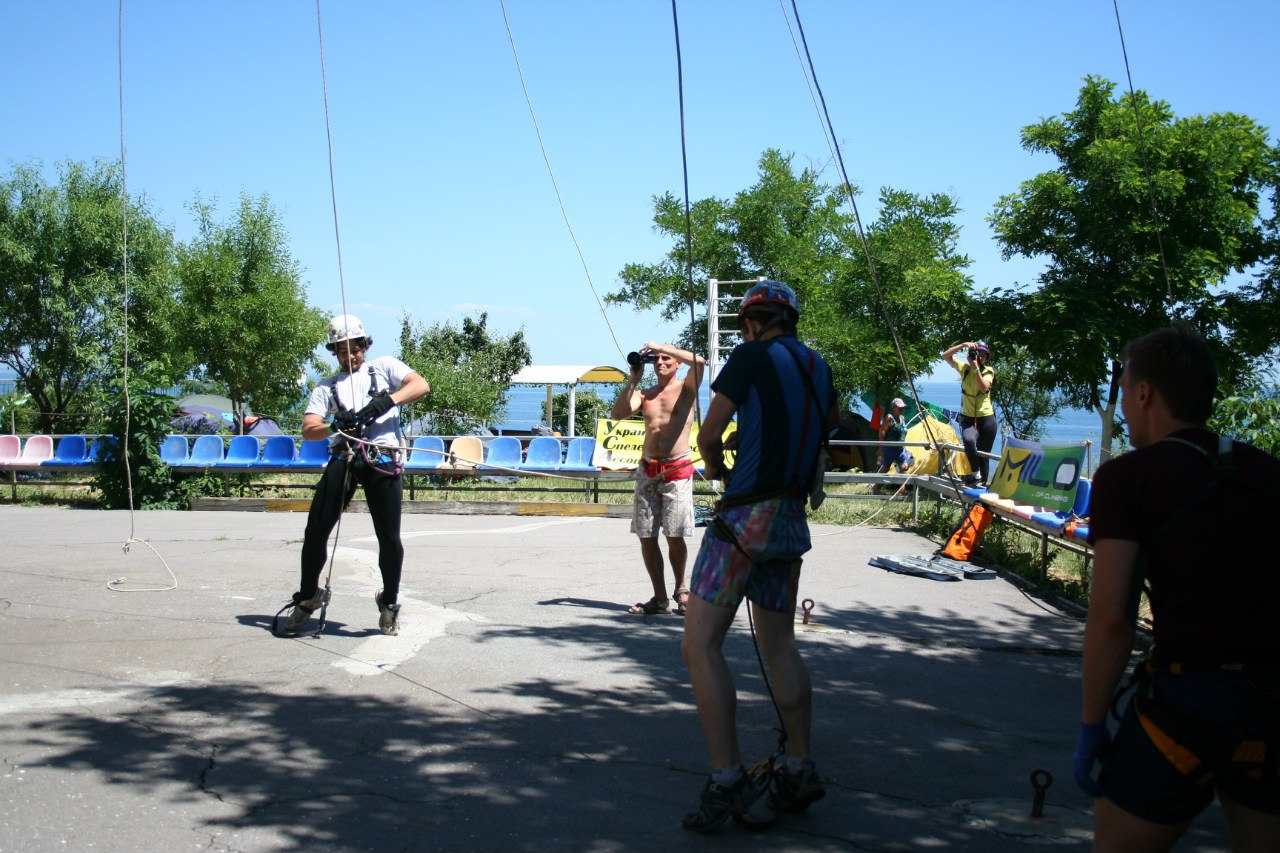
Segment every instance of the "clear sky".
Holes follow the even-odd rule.
[[[560,213],[520,86],[499,0],[372,2],[321,0],[346,308],[362,317],[382,353],[395,352],[401,315],[432,324],[487,310],[494,332],[525,330],[536,364],[623,364],[610,325],[623,351],[677,335],[652,315],[612,306],[605,322]],[[798,0],[801,19],[864,218],[872,220],[880,187],[953,194],[962,209],[961,246],[978,287],[1033,281],[1037,264],[1001,260],[985,219],[999,197],[1054,163],[1020,149],[1020,128],[1072,108],[1084,75],[1098,74],[1127,87],[1112,0],[1010,0],[896,3],[847,0]],[[191,199],[217,200],[219,218],[228,219],[241,193],[267,194],[281,213],[313,303],[335,313],[343,306],[333,220],[315,2],[308,0],[125,0],[123,13],[124,123],[128,186],[184,241],[194,233]],[[507,13],[547,150],[597,292],[611,292],[625,263],[656,261],[668,246],[652,229],[652,195],[682,190],[675,46],[670,3],[663,0],[506,0]],[[838,181],[795,45],[790,0],[682,0],[679,8],[691,197],[729,197],[755,183],[757,158],[766,147],[780,148]],[[1,0],[0,168],[39,161],[52,182],[60,161],[119,158],[121,125],[116,0]],[[1272,0],[1119,0],[1135,86],[1169,102],[1178,116],[1233,110],[1280,130],[1273,43],[1280,30],[1280,4]]]

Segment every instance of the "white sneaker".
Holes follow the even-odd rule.
[[[286,634],[297,634],[307,622],[315,610],[319,608],[328,601],[328,591],[324,589],[317,589],[316,593],[310,598],[304,600],[300,598],[301,593],[295,593],[293,597],[294,601],[294,606],[287,619],[284,630]]]
[[[375,601],[379,609],[379,628],[382,634],[392,636],[399,635],[398,617],[401,607],[399,603],[384,605],[383,600],[383,590],[379,590],[375,596]]]

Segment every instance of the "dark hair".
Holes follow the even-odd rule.
[[[1218,373],[1208,345],[1190,326],[1176,325],[1129,341],[1121,352],[1122,367],[1132,381],[1146,381],[1160,394],[1173,417],[1190,423],[1203,424],[1211,417],[1218,380]]]

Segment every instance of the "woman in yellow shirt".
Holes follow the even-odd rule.
[[[962,393],[961,415],[958,420],[961,427],[964,447],[971,468],[975,473],[965,478],[965,483],[985,485],[988,478],[988,460],[978,452],[990,452],[996,436],[997,424],[990,394],[996,370],[989,365],[990,349],[983,341],[970,341],[955,345],[943,353],[942,357],[955,368],[961,377]],[[960,350],[967,350],[967,360],[962,364],[954,358]]]

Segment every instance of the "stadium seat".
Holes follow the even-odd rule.
[[[219,467],[248,467],[257,463],[261,450],[261,446],[257,437],[249,435],[238,435],[233,437],[228,445],[225,458],[215,464]]]
[[[223,457],[224,446],[222,437],[215,435],[203,435],[196,438],[193,444],[188,464],[195,466],[213,466],[222,461]]]
[[[439,467],[445,459],[445,445],[443,439],[438,436],[416,436],[413,441],[411,448],[405,463],[405,467],[411,469],[431,469]]]
[[[563,446],[558,438],[550,436],[539,436],[532,439],[527,450],[523,468],[533,470],[557,470],[560,466]]]
[[[7,462],[10,467],[35,467],[53,458],[53,438],[48,435],[33,435],[27,439],[18,458]]]
[[[88,457],[88,443],[83,435],[68,435],[60,438],[53,457],[43,464],[53,466],[86,466],[92,464]]]
[[[581,436],[572,439],[569,443],[564,463],[560,466],[560,470],[595,470],[596,466],[592,463],[596,442],[595,437]]]
[[[329,460],[329,440],[325,438],[316,440],[303,440],[296,457],[291,463],[291,467],[306,468],[323,468]]]
[[[293,436],[283,435],[275,435],[267,438],[263,445],[261,456],[254,465],[258,467],[291,467],[297,456],[298,449]]]
[[[187,463],[189,458],[189,449],[187,436],[182,435],[168,435],[161,444],[160,452],[161,460],[171,465],[183,465]]]
[[[21,454],[21,439],[18,435],[6,434],[0,436],[0,465],[6,465],[18,459]]]
[[[449,445],[449,457],[438,467],[449,469],[473,469],[483,462],[484,452],[483,445],[480,438],[476,436],[460,436],[454,438]]]
[[[487,455],[484,463],[477,467],[482,470],[490,470],[499,469],[512,470],[519,469],[522,463],[522,447],[519,439],[513,436],[500,436],[492,439],[489,445]]]

